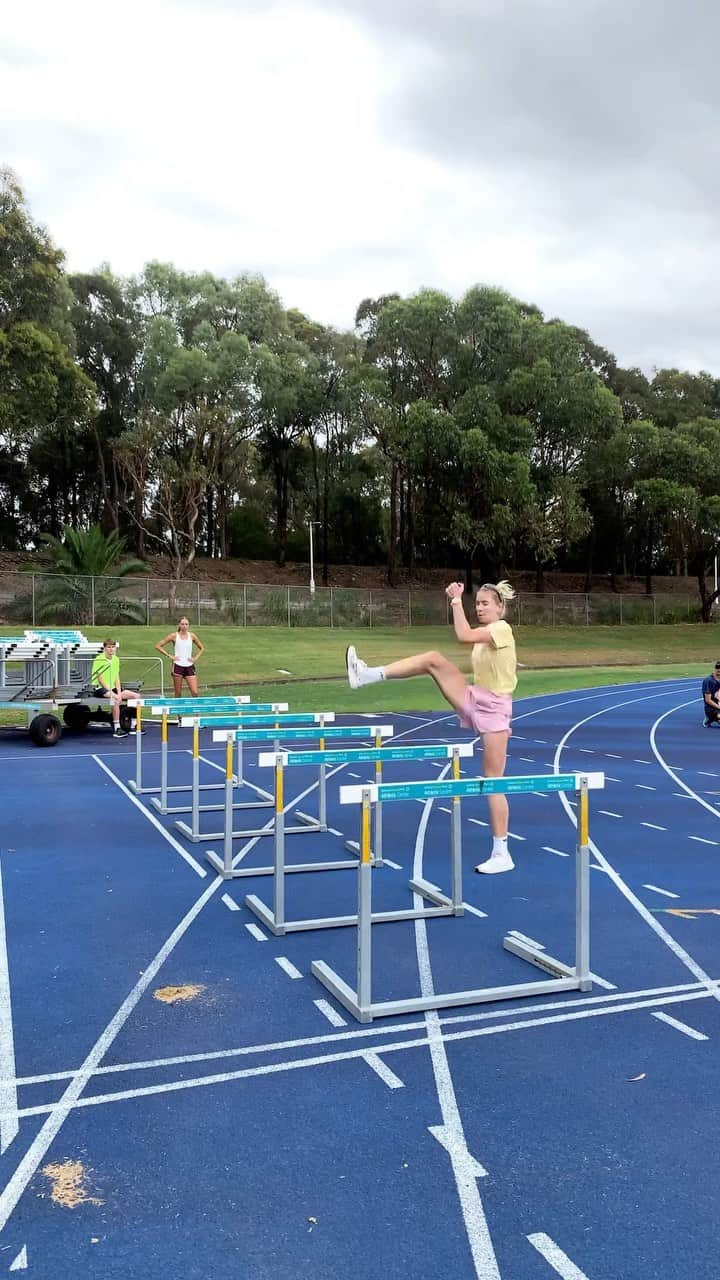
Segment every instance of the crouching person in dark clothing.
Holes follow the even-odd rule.
[[[715,663],[712,673],[703,680],[702,685],[704,720],[704,727],[709,728],[720,721],[720,661]]]

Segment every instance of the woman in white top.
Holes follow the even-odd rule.
[[[185,616],[179,620],[177,630],[168,634],[164,639],[154,646],[157,650],[172,661],[172,676],[175,696],[180,698],[184,679],[187,683],[193,697],[199,696],[195,664],[204,651],[204,646],[197,636],[189,630],[189,620]],[[175,645],[173,654],[168,653],[165,646],[171,642]],[[193,644],[197,650],[193,657]]]
[[[512,711],[512,694],[517,684],[515,644],[511,627],[504,619],[506,602],[514,598],[515,592],[507,581],[484,585],[476,592],[475,609],[478,625],[472,628],[467,621],[462,606],[463,584],[452,582],[445,590],[450,601],[456,638],[462,643],[472,645],[473,681],[469,684],[461,671],[438,651],[425,652],[381,667],[370,667],[359,659],[353,646],[347,648],[346,659],[350,687],[357,688],[380,681],[430,675],[448,702],[457,712],[462,726],[473,730],[483,740],[483,772],[486,777],[502,777],[505,769]],[[513,870],[514,864],[508,849],[509,808],[505,794],[488,795],[493,843],[491,857],[474,868],[484,874]]]

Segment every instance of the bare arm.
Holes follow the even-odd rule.
[[[193,642],[196,647],[197,651],[194,657],[194,661],[198,660],[205,650],[204,646],[197,636],[193,633],[191,633],[191,638]]]
[[[461,597],[453,597],[451,601],[452,617],[456,638],[462,643],[474,644],[479,643],[489,643],[493,640],[490,628],[486,627],[471,627],[467,621],[462,606]]]
[[[155,649],[170,659],[173,655],[166,652],[164,646],[170,642],[174,642],[176,633],[168,633],[168,635],[162,640],[154,645]]]

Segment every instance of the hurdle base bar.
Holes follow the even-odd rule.
[[[503,947],[508,951],[531,964],[559,978],[565,978],[572,979],[575,984],[575,989],[582,991],[588,991],[592,989],[592,980],[590,976],[578,977],[575,968],[528,945],[512,936],[506,936],[503,941]]]
[[[194,843],[223,840],[225,836],[225,831],[213,832],[193,833],[192,829],[186,822],[178,821],[174,825],[185,837]],[[329,828],[327,824],[320,824],[317,819],[311,819],[306,815],[305,825],[285,826],[285,835],[294,834],[323,833],[328,832]],[[242,839],[274,836],[274,824],[258,829],[232,830],[232,839]],[[253,809],[270,807],[269,803],[250,805]],[[354,864],[345,863],[342,865],[353,865],[357,870],[357,860]]]
[[[275,865],[258,867],[233,867],[230,871],[226,871],[222,857],[211,850],[206,850],[206,859],[224,879],[250,878],[254,876],[275,875]],[[284,870],[286,874],[349,869],[357,869],[357,863],[346,860],[285,865]]]
[[[360,856],[360,845],[358,841],[352,840],[348,840],[344,842],[344,847],[354,854],[359,858]],[[382,856],[378,857],[371,848],[370,855],[370,861],[374,867],[380,867],[385,865]]]
[[[325,929],[356,926],[358,922],[358,914],[339,917],[322,917],[317,919],[287,920],[280,925],[276,922],[274,911],[255,895],[246,895],[245,903],[270,931],[275,937],[291,933]],[[402,909],[373,913],[371,917],[371,924],[377,924],[410,921],[426,918],[434,918],[457,914],[463,914],[462,909],[454,912],[450,903],[450,909],[444,906],[437,906],[425,909],[419,908]],[[346,867],[356,867],[355,863],[346,862],[339,864],[307,867],[295,866],[285,866],[285,872],[304,870],[331,869],[340,869]]]
[[[158,795],[161,791],[161,786],[156,786],[148,787],[144,786],[138,787],[135,779],[129,779],[127,786],[136,794],[153,794]],[[190,784],[186,785],[174,785],[166,787],[167,793],[189,793],[192,789]],[[223,789],[225,783],[205,783],[200,785],[200,790],[214,790]],[[186,810],[177,810],[183,812]]]
[[[432,1010],[512,999],[523,999],[533,996],[582,989],[575,977],[492,988],[465,991],[394,1001],[374,1002],[363,1008],[359,1003],[357,993],[329,966],[321,961],[312,961],[311,972],[339,1003],[361,1023],[367,1023],[378,1017],[392,1017]]]
[[[232,806],[233,810],[253,810],[274,807],[274,799],[269,796],[264,800],[241,802],[234,802]],[[158,812],[164,815],[171,815],[194,812],[192,805],[168,807],[163,808],[157,798],[153,797],[151,802]],[[224,812],[226,806],[218,804],[211,805],[200,805],[199,813]],[[183,824],[183,833],[192,835],[190,828],[185,829],[187,824]],[[175,825],[180,827],[180,822]],[[200,839],[206,839],[203,835]]]

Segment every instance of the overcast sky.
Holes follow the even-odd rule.
[[[15,169],[37,217],[66,251],[70,270],[89,270],[106,260],[118,274],[133,274],[152,258],[226,275],[259,270],[284,300],[321,321],[349,328],[362,297],[434,286],[458,295],[475,282],[494,283],[589,331],[625,364],[720,369],[720,4],[715,0],[418,0],[104,0],[35,0],[31,6],[5,6],[0,37],[0,161]]]

